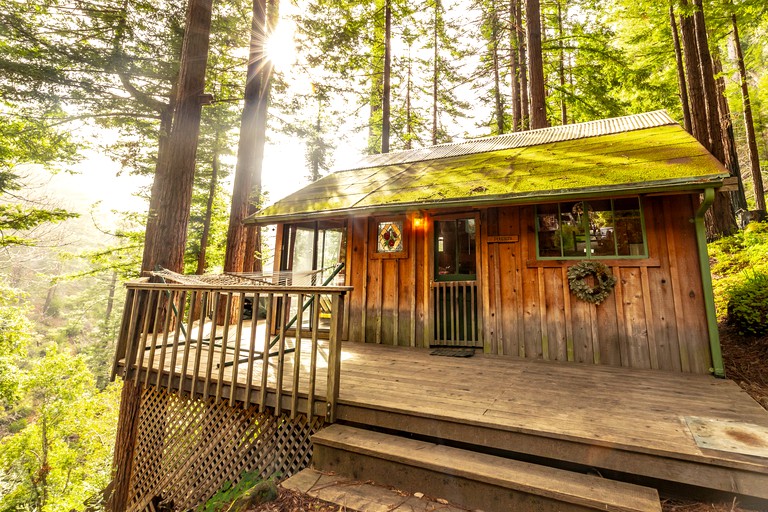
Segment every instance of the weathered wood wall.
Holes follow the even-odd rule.
[[[700,373],[708,373],[711,362],[703,292],[698,262],[694,225],[690,221],[697,206],[696,195],[642,198],[649,258],[600,260],[609,265],[619,281],[608,299],[598,306],[581,301],[570,293],[566,273],[575,260],[541,261],[536,259],[534,206],[495,207],[480,210],[480,225],[477,238],[479,295],[482,303],[480,323],[486,352],[524,357]],[[427,212],[424,226],[410,231],[405,259],[379,259],[371,257],[374,219],[358,218],[348,220],[347,285],[355,287],[349,298],[345,332],[348,341],[427,347],[432,337],[430,307],[430,285],[433,275],[431,212]],[[466,211],[468,217],[476,211]]]
[[[601,260],[609,265],[618,282],[612,294],[598,306],[580,300],[570,293],[566,273],[573,261],[537,261],[535,255],[535,228],[533,207],[491,209],[487,212],[485,240],[490,241],[493,236],[519,235],[518,243],[487,243],[488,263],[484,269],[487,275],[486,349],[492,353],[518,355],[524,357],[701,373],[706,373],[712,366],[694,227],[690,221],[695,211],[694,197],[681,195],[643,199],[649,257],[645,259]]]

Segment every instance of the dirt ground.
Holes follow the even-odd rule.
[[[741,336],[731,327],[721,326],[721,342],[727,377],[736,382],[764,407],[768,410],[768,336],[757,338],[749,338]],[[252,512],[344,512],[345,508],[296,492],[281,488],[277,500],[263,505]],[[752,512],[748,509],[740,508],[738,502],[724,503],[708,503],[662,499],[663,512]]]

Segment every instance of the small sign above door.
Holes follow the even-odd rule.
[[[487,237],[487,243],[513,243],[519,241],[519,235],[510,235],[508,236],[491,236]]]

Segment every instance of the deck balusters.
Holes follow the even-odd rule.
[[[339,390],[344,297],[350,288],[340,287],[308,287],[264,286],[255,291],[253,287],[216,285],[194,286],[140,282],[129,284],[112,373],[133,381],[133,385],[163,387],[180,394],[227,402],[229,406],[258,404],[261,411],[271,408],[275,414],[322,416],[333,422]],[[244,318],[246,300],[254,301],[251,319]],[[266,298],[266,320],[259,321],[260,302]],[[324,376],[318,372],[320,357],[328,358]],[[327,343],[320,340],[321,323],[324,329],[330,324]],[[320,375],[326,379],[326,390],[317,390]],[[315,410],[318,399],[326,401],[325,411]]]

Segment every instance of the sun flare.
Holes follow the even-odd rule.
[[[288,21],[282,19],[266,42],[266,51],[267,57],[273,64],[276,70],[282,71],[291,67],[296,62],[296,54],[294,38],[294,26]]]

